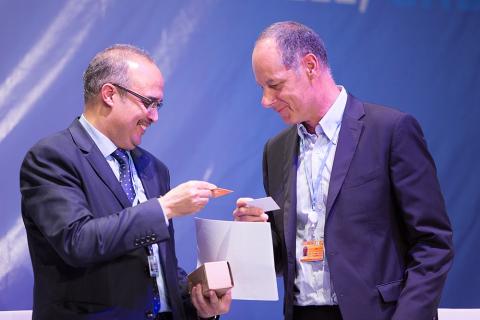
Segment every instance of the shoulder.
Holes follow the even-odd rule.
[[[68,132],[68,129],[66,129],[48,136],[41,139],[32,146],[27,152],[24,160],[31,158],[39,159],[52,160],[65,157],[72,153],[74,149],[74,143],[72,138]]]
[[[421,131],[420,125],[417,119],[412,115],[408,113],[392,108],[384,106],[373,104],[365,104],[366,122],[371,122],[376,123],[380,130],[381,128],[388,130],[397,131],[402,128],[405,129],[411,129],[414,131]]]
[[[366,102],[363,103],[364,107],[366,116],[371,117],[378,119],[382,119],[394,121],[397,119],[402,117],[408,115],[408,114],[397,109],[390,107],[382,105]]]
[[[83,157],[81,152],[75,145],[71,136],[66,129],[41,139],[33,146],[29,149],[24,158],[20,170],[20,181],[22,188],[26,185],[39,185],[48,181],[62,181],[69,180],[79,182],[74,178],[78,176],[78,169]]]
[[[418,125],[417,120],[412,115],[392,107],[368,102],[361,101],[351,95],[350,96],[345,111],[344,118],[357,118],[368,126],[375,127],[379,130],[394,130],[401,123],[408,123]]]
[[[290,147],[295,144],[297,137],[297,127],[296,125],[292,125],[268,140],[265,145],[265,150],[270,149],[281,149]]]

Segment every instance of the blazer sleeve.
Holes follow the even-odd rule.
[[[113,201],[108,197],[103,198],[96,190],[84,190],[85,167],[89,163],[72,154],[71,150],[50,144],[44,143],[34,147],[27,154],[22,165],[20,173],[20,182],[22,198],[22,212],[26,227],[46,240],[61,258],[68,264],[75,267],[84,267],[97,263],[111,260],[139,247],[149,244],[148,241],[142,244],[138,239],[148,239],[153,242],[163,241],[169,238],[169,234],[161,207],[156,198],[145,202],[134,207],[123,209],[117,204],[107,203],[99,211],[93,203]],[[110,208],[111,212],[104,212],[106,208]]]
[[[275,211],[267,212],[268,218],[269,223],[270,221],[272,236],[272,241],[274,256],[275,267],[277,275],[283,273],[284,260],[283,243],[281,235],[283,231],[282,225],[284,221],[276,221],[274,213]],[[278,194],[274,195],[272,194],[271,185],[271,180],[269,175],[270,171],[270,165],[272,165],[271,161],[269,161],[269,157],[271,152],[270,148],[271,140],[268,140],[264,147],[263,158],[263,182],[265,191],[267,196],[271,196],[275,198],[276,202],[278,202],[281,208],[283,208],[283,201],[279,199]]]
[[[453,257],[452,231],[436,174],[436,169],[432,158],[427,148],[422,131],[417,121],[412,116],[404,114],[397,120],[392,138],[390,156],[390,173],[395,197],[405,225],[408,246],[407,257],[407,267],[405,273],[405,285],[400,295],[395,313],[392,319],[432,319],[436,313],[442,289],[446,279],[447,273],[451,266]]]

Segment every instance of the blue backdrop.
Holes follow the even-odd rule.
[[[480,308],[480,286],[478,244],[480,240],[480,167],[476,162],[480,155],[479,138],[480,98],[480,0],[474,0],[302,0],[184,0],[156,0],[130,1],[124,0],[12,1],[0,0],[0,140],[2,173],[0,187],[0,310],[31,309],[33,278],[20,210],[18,171],[26,151],[40,138],[66,127],[83,110],[82,73],[96,52],[115,43],[130,43],[145,48],[157,59],[166,79],[165,107],[160,111],[158,124],[150,128],[143,145],[166,163],[172,172],[172,186],[191,179],[206,179],[222,187],[235,190],[234,194],[211,202],[199,217],[230,220],[236,198],[242,196],[260,197],[264,195],[261,179],[261,157],[264,141],[285,127],[278,116],[260,106],[261,93],[254,80],[251,69],[251,50],[258,33],[273,21],[296,20],[316,29],[325,39],[335,80],[361,99],[392,106],[415,115],[423,126],[428,144],[436,162],[439,176],[453,226],[456,255],[441,301],[441,307]],[[180,264],[188,271],[193,270],[197,261],[193,217],[176,219],[176,243]],[[282,302],[233,301],[231,313],[225,319],[254,319],[281,318]]]

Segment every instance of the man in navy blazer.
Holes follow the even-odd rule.
[[[219,299],[213,292],[205,299],[200,286],[194,287],[191,296],[187,293],[186,273],[177,266],[172,218],[197,212],[207,204],[214,185],[204,181],[190,181],[170,190],[169,172],[165,165],[151,154],[138,146],[144,133],[158,118],[157,110],[163,99],[163,76],[151,57],[140,49],[129,45],[115,45],[99,53],[93,58],[84,74],[84,113],[65,130],[41,140],[27,154],[21,167],[20,178],[22,198],[22,211],[34,273],[34,294],[33,319],[43,320],[80,319],[189,319],[208,318],[228,311],[231,300],[230,292]],[[124,159],[115,157],[118,150]]]
[[[264,185],[267,194],[273,197],[282,209],[266,214],[258,208],[248,207],[245,198],[238,199],[234,215],[237,221],[269,221],[271,226],[277,272],[283,275],[285,288],[284,307],[285,319],[343,319],[347,320],[418,319],[436,319],[441,292],[453,258],[452,232],[437,178],[434,162],[429,153],[420,126],[412,116],[389,108],[362,102],[335,83],[331,75],[324,46],[318,34],[304,25],[294,22],[281,22],[269,26],[257,39],[252,57],[253,70],[256,80],[263,90],[262,105],[278,112],[284,121],[292,126],[271,139],[265,145],[263,161]]]

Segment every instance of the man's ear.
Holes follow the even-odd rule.
[[[100,91],[100,96],[104,103],[111,107],[113,107],[114,102],[113,101],[113,96],[116,92],[116,91],[113,85],[109,83],[105,83],[101,88]]]
[[[317,58],[314,54],[310,53],[307,53],[302,59],[302,65],[309,79],[312,79],[316,74],[318,70],[318,62]]]

